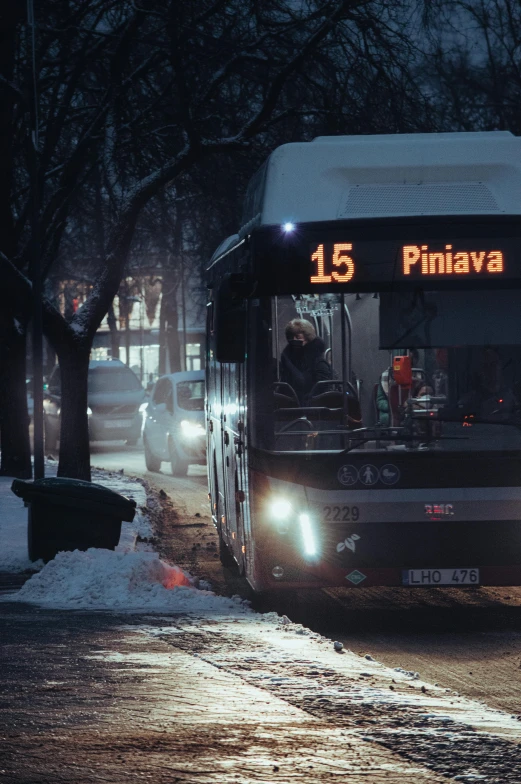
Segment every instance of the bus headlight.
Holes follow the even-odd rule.
[[[280,498],[272,501],[270,505],[270,514],[273,519],[277,522],[284,522],[288,520],[293,510],[291,503],[285,499]]]
[[[195,438],[205,434],[205,430],[203,426],[199,423],[193,422],[186,420],[182,420],[180,424],[182,433],[182,435],[188,438]]]
[[[317,553],[317,549],[311,520],[308,514],[300,514],[298,518],[301,530],[303,542],[304,552],[307,556],[315,556]]]

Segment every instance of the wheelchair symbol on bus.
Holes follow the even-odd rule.
[[[337,476],[340,483],[345,486],[351,486],[357,483],[359,477],[357,468],[355,466],[346,464],[342,466],[339,470]]]
[[[337,474],[338,481],[345,487],[351,487],[359,482],[367,487],[372,487],[379,481],[383,484],[389,486],[395,485],[399,481],[401,474],[400,470],[396,465],[388,464],[378,468],[372,464],[365,464],[359,469],[352,464],[347,464],[340,467]]]

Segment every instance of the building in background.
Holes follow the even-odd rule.
[[[192,272],[182,275],[170,270],[140,268],[139,272],[127,276],[122,280],[119,292],[96,334],[91,355],[93,359],[105,359],[115,357],[127,363],[145,386],[162,374],[184,370],[199,370],[204,366],[205,346],[205,292],[198,276]],[[90,292],[91,284],[87,281],[79,279],[61,280],[55,283],[54,292],[60,311],[65,315],[71,315],[80,308]]]

